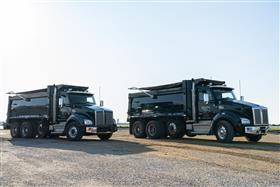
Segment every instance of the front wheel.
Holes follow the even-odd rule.
[[[246,134],[245,136],[248,141],[253,142],[258,142],[260,139],[261,141],[262,135],[256,135],[250,134]]]
[[[104,141],[110,139],[112,137],[112,133],[107,133],[105,134],[100,134],[96,135],[98,136],[100,140]]]
[[[75,122],[70,122],[70,124],[68,126],[66,133],[67,139],[71,141],[77,141],[81,139],[84,134],[84,132],[82,128]]]
[[[215,132],[216,137],[218,141],[224,143],[228,143],[232,142],[232,141],[234,137],[234,130],[231,124],[228,122],[224,120],[220,120],[222,121],[219,121],[216,127]]]

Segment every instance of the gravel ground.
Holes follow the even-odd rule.
[[[121,130],[114,135],[110,141],[103,142],[98,140],[96,136],[90,136],[84,137],[82,141],[76,142],[69,142],[63,137],[55,139],[11,139],[8,130],[0,130],[1,146],[1,165],[0,186],[6,186],[102,186],[280,186],[280,135],[276,135],[268,134],[260,143],[249,143],[243,138],[236,138],[234,143],[228,144],[217,143],[212,136],[198,136],[194,138],[185,138],[181,140],[158,140],[136,139],[128,134],[127,130]]]

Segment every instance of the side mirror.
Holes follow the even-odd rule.
[[[63,106],[63,99],[61,98],[59,98],[59,107],[62,108]]]
[[[203,96],[204,103],[207,104],[209,103],[209,94],[208,93],[204,93]]]
[[[102,100],[100,100],[100,106],[103,107],[104,105],[104,101]]]

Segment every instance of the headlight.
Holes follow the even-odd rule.
[[[246,118],[240,118],[241,120],[241,124],[250,124],[250,120]]]
[[[92,125],[93,123],[91,120],[87,119],[85,119],[84,122],[85,125]]]

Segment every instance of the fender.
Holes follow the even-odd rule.
[[[66,130],[69,123],[69,122],[74,121],[75,121],[79,124],[77,125],[84,126],[85,128],[84,121],[86,119],[90,119],[86,116],[81,114],[75,113],[71,115],[70,115],[66,121],[65,130]]]
[[[236,132],[242,132],[242,127],[240,123],[240,116],[237,114],[231,111],[221,111],[221,112],[215,115],[212,121],[211,126],[210,134],[213,134],[213,131],[216,125],[219,120],[226,120],[232,124],[235,131]]]

